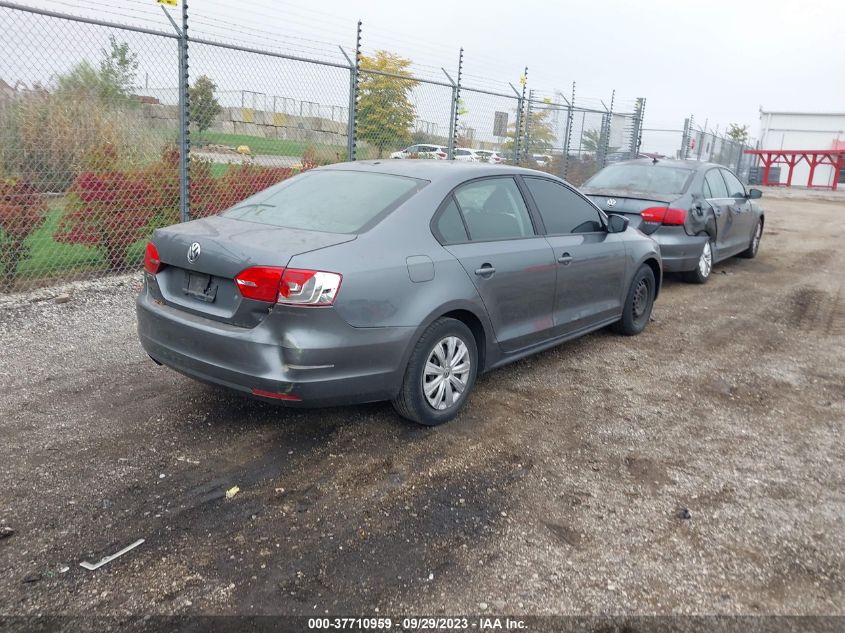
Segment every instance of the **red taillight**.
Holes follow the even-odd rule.
[[[147,272],[154,275],[160,271],[162,266],[159,254],[156,248],[152,242],[148,242],[146,246],[144,257],[144,267]]]
[[[254,395],[266,398],[288,401],[301,401],[301,398],[292,394],[276,392],[272,392],[253,388],[250,392]]]
[[[686,211],[683,209],[667,207],[653,207],[645,209],[641,213],[642,221],[668,225],[684,225],[686,217]]]
[[[284,268],[256,266],[244,270],[235,277],[236,284],[241,294],[246,298],[272,303],[276,302]]]
[[[447,157],[447,153],[441,151],[437,151],[436,154],[439,159],[444,159]]]

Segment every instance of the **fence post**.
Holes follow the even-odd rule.
[[[459,60],[456,81],[453,81],[444,68],[443,71],[449,79],[452,84],[452,106],[449,137],[447,151],[447,157],[450,161],[454,159],[454,150],[457,143],[460,92],[463,60],[463,48],[461,47],[459,51]]]
[[[525,149],[523,150],[524,158],[528,158],[531,154],[530,133],[530,128],[532,109],[533,96],[534,91],[529,89],[524,120],[524,142],[521,146]]]
[[[563,154],[561,163],[561,178],[565,180],[567,176],[569,157],[568,158],[570,148],[572,128],[574,112],[573,111],[575,100],[575,83],[573,80],[572,85],[571,99],[567,105],[567,116],[563,147]]]
[[[160,5],[163,11],[178,35],[178,61],[179,83],[178,89],[179,109],[179,183],[180,205],[180,222],[190,221],[189,176],[190,143],[189,116],[189,104],[190,96],[188,52],[188,0],[182,0],[181,30],[164,6]]]
[[[683,129],[681,143],[679,150],[679,159],[685,160],[688,156],[692,118],[692,116],[685,119]]]
[[[360,60],[361,38],[362,23],[360,19],[357,23],[355,57],[354,63],[350,58],[342,46],[338,46],[349,64],[350,75],[348,109],[347,134],[347,161],[356,161],[356,124]]]
[[[644,116],[645,98],[641,97],[636,99],[632,134],[629,154],[629,158],[637,158],[638,156],[641,143],[642,131],[642,125]]]
[[[523,76],[520,79],[522,89],[521,93],[510,83],[511,87],[517,95],[518,99],[518,105],[516,115],[514,135],[513,158],[513,164],[518,164],[520,160],[520,142],[522,135],[522,126],[523,112],[525,101],[525,93],[527,82],[527,77],[528,69],[526,65]]]

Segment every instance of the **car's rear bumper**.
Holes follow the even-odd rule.
[[[414,328],[356,328],[343,321],[332,308],[274,307],[263,321],[254,328],[237,327],[165,305],[151,296],[145,288],[137,299],[138,335],[143,348],[154,360],[191,377],[253,395],[253,390],[285,395],[299,400],[272,400],[281,404],[297,406],[321,406],[358,403],[391,399],[398,393],[404,373],[404,358],[414,333]]]
[[[659,244],[664,272],[680,272],[694,270],[697,266],[706,242],[709,238],[705,236],[691,236],[687,234],[682,226],[662,226],[649,236]]]

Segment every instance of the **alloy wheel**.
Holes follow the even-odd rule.
[[[709,276],[712,269],[712,249],[709,241],[705,242],[703,250],[699,260],[698,266],[700,274],[703,278],[707,278]]]

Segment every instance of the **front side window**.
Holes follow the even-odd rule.
[[[327,170],[323,171],[310,171],[272,186],[244,200],[222,214],[226,217],[280,227],[327,232],[354,234],[412,196],[425,185],[426,181],[402,176],[358,171]]]
[[[604,227],[598,211],[590,203],[575,192],[562,184],[540,178],[528,177],[524,180],[538,208],[548,234],[562,234],[592,232],[601,231]]]
[[[741,182],[733,173],[726,169],[722,169],[721,172],[727,186],[728,196],[735,198],[745,198],[745,188]]]
[[[502,240],[533,236],[534,232],[528,212],[521,194],[513,178],[490,178],[468,183],[455,190],[454,194],[467,226],[470,240],[477,241]]]
[[[712,169],[705,174],[705,183],[708,188],[709,186],[709,195],[705,194],[710,199],[721,199],[729,197],[724,180],[720,174],[718,169]],[[707,190],[705,187],[705,193]]]

